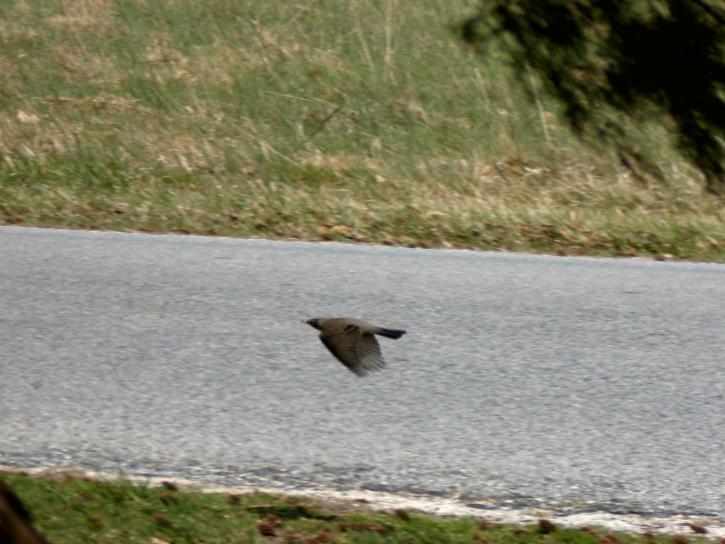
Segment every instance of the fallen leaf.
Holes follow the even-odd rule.
[[[556,525],[552,522],[546,519],[539,519],[538,523],[540,530],[543,534],[548,534],[556,530]]]
[[[23,110],[18,110],[17,115],[18,120],[22,123],[31,124],[35,124],[40,121],[40,117],[35,114],[31,113],[24,112]]]
[[[330,228],[330,231],[348,236],[352,234],[352,228],[348,226],[344,225],[335,225]]]
[[[267,523],[259,522],[257,526],[259,532],[264,536],[276,536],[276,532],[273,526]]]

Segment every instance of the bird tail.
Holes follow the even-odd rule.
[[[397,339],[404,335],[407,332],[404,330],[399,330],[391,329],[381,328],[375,333],[392,339]]]

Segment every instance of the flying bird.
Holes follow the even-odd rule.
[[[333,355],[351,371],[361,377],[372,371],[381,370],[385,364],[378,341],[374,335],[379,335],[394,339],[400,338],[406,331],[380,327],[360,319],[344,318],[314,318],[303,322],[321,331],[319,336],[321,341]]]

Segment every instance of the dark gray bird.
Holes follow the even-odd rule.
[[[360,319],[344,318],[314,318],[303,322],[321,331],[319,337],[322,342],[334,356],[350,370],[360,377],[365,376],[368,372],[382,369],[385,364],[380,347],[374,335],[379,335],[394,339],[400,338],[406,331],[380,327]]]

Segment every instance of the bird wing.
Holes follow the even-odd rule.
[[[361,362],[361,366],[367,370],[372,371],[381,370],[385,365],[380,346],[374,334],[370,333],[363,333],[361,336],[357,346],[357,352]]]
[[[321,334],[320,338],[323,343],[333,355],[349,369],[358,376],[364,376],[370,371],[380,370],[385,365],[379,345],[373,334],[363,333],[356,327],[349,327],[344,331],[334,334]]]

